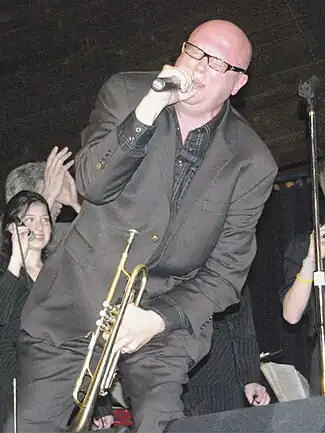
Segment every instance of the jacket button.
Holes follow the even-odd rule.
[[[98,170],[102,169],[103,164],[100,162],[99,161],[96,165],[96,169]]]
[[[152,234],[152,240],[153,242],[157,242],[158,240],[158,235],[156,234]]]

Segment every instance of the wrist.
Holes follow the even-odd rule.
[[[17,277],[19,277],[22,266],[22,261],[20,260],[13,254],[10,259],[8,266],[8,269],[11,273]]]
[[[52,210],[53,207],[56,200],[56,195],[52,195],[54,194],[52,193],[45,188],[44,188],[41,194],[45,199],[47,202],[50,210]]]
[[[160,100],[156,100],[152,97],[150,97],[150,91],[149,94],[144,97],[138,106],[135,111],[136,118],[142,123],[148,126],[152,126],[156,119],[159,115],[161,111],[165,108],[166,104],[165,102]]]

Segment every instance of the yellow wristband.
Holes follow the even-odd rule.
[[[301,282],[304,283],[309,283],[309,284],[313,283],[313,280],[311,279],[306,279],[300,276],[299,272],[296,276],[296,279]]]

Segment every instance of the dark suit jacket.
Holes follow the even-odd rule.
[[[148,90],[155,74],[142,73],[122,73],[112,77],[103,85],[90,118],[90,124],[82,133],[82,148],[76,158],[76,180],[79,191],[85,200],[81,211],[72,224],[70,232],[56,251],[45,264],[24,310],[22,325],[25,330],[35,337],[48,339],[57,345],[72,338],[85,335],[94,326],[124,248],[129,228],[135,228],[140,233],[130,251],[127,267],[132,270],[137,263],[147,263],[150,270],[147,290],[152,308],[163,313],[171,305],[184,313],[191,324],[192,338],[183,330],[175,330],[193,358],[197,359],[207,352],[212,329],[211,322],[212,315],[239,301],[240,293],[256,250],[255,239],[255,226],[270,192],[277,171],[275,162],[265,145],[243,119],[229,105],[201,166],[194,177],[175,218],[171,218],[171,197],[176,147],[176,127],[168,108],[162,111],[150,133],[143,127],[133,131],[134,136],[148,134],[148,150],[145,156],[138,156],[119,146],[123,129],[131,121],[132,113]],[[204,348],[197,346],[198,336],[206,336]]]

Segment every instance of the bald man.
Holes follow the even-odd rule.
[[[53,432],[65,431],[73,407],[72,390],[84,360],[88,342],[84,336],[93,329],[124,249],[129,229],[136,229],[138,233],[129,252],[126,268],[130,271],[140,262],[148,266],[148,279],[141,306],[128,305],[114,348],[122,352],[119,366],[124,390],[131,403],[136,433],[160,433],[171,419],[183,417],[182,391],[188,372],[209,350],[212,333],[212,316],[237,303],[255,253],[255,227],[270,192],[277,170],[275,162],[264,144],[240,115],[232,107],[229,100],[248,82],[247,69],[251,59],[251,44],[241,29],[229,22],[215,20],[201,24],[182,45],[181,53],[174,66],[166,65],[159,74],[150,72],[120,73],[110,78],[101,88],[88,125],[82,133],[82,147],[76,158],[76,177],[78,189],[84,200],[81,211],[73,223],[70,232],[45,264],[24,309],[22,319],[21,352],[22,368],[18,408],[20,432]],[[113,299],[120,299],[124,288],[119,284]],[[96,361],[102,349],[98,346],[93,360]]]

